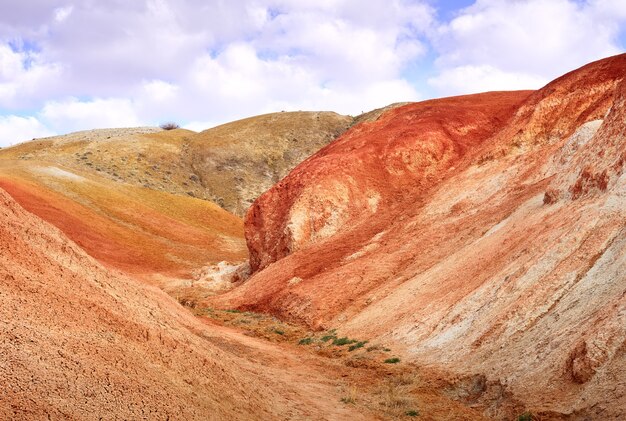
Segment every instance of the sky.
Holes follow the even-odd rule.
[[[623,52],[626,47],[626,0],[613,0],[239,0],[0,0],[0,147],[36,138],[94,128],[142,126],[172,121],[196,131],[241,118],[271,112],[299,110],[327,110],[353,115],[392,103],[495,90],[536,89],[563,74],[592,61]]]

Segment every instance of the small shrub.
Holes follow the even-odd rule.
[[[384,348],[381,345],[377,344],[378,345],[374,345],[367,347],[367,352],[378,351],[378,350],[382,350]]]
[[[525,412],[517,417],[517,421],[532,421],[533,419],[533,417],[531,413],[529,412]]]
[[[332,335],[326,335],[321,338],[322,343],[323,342],[327,342],[332,339],[337,339],[337,338],[334,334]]]
[[[180,128],[180,127],[177,123],[173,122],[168,122],[161,124],[159,127],[164,130],[172,130]]]
[[[347,404],[355,404],[357,399],[357,389],[353,386],[351,386],[348,391],[347,396],[341,397],[340,401]]]
[[[350,352],[363,347],[368,341],[360,341],[356,343],[355,344],[350,346],[349,349]]]
[[[340,346],[351,344],[352,344],[358,341],[354,340],[352,340],[346,337],[341,337],[343,338],[335,338],[333,341],[333,345]]]
[[[272,331],[277,334],[280,335],[284,335],[285,332],[283,330],[277,329],[273,329]]]
[[[234,309],[227,309],[229,310],[225,310],[225,312],[230,313],[237,313],[235,314],[244,313],[240,310]]]
[[[300,345],[309,345],[313,342],[313,338],[309,337],[301,339],[298,343]]]
[[[391,364],[395,364],[400,362],[400,359],[396,357],[392,358],[391,358],[384,360],[384,363]]]
[[[405,412],[405,416],[406,415],[410,417],[415,417],[419,416],[419,411],[415,410],[409,410]]]

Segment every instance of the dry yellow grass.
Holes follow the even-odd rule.
[[[332,112],[285,112],[257,116],[230,123],[202,132],[191,138],[188,151],[194,171],[200,178],[201,184],[207,188],[208,198],[234,213],[242,216],[254,200],[286,175],[298,164],[329,143],[349,128],[353,121],[352,117],[339,115]]]
[[[353,123],[353,118],[330,112],[286,112],[263,115],[229,123],[198,133],[183,129],[163,130],[156,128],[106,129],[78,132],[67,135],[35,140],[0,150],[0,159],[37,160],[96,175],[110,180],[170,193],[213,201],[232,213],[242,216],[253,201],[299,163],[344,132]]]

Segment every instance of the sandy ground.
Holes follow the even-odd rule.
[[[240,334],[229,333],[200,322],[171,298],[160,291],[102,267],[56,229],[25,211],[4,193],[0,191],[0,305],[0,377],[4,380],[0,392],[0,418],[16,420],[47,419],[291,419],[365,419],[373,417],[358,413],[357,407],[341,405],[335,386],[338,381],[337,374],[324,365],[302,364],[300,353],[286,353],[274,346]]]

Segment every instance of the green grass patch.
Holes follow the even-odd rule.
[[[332,345],[340,346],[352,344],[357,342],[356,340],[352,340],[346,337],[341,337],[343,338],[335,338],[332,343],[334,344]]]
[[[400,362],[400,359],[396,357],[392,358],[391,358],[384,360],[384,363],[391,364],[395,364]]]
[[[313,338],[309,337],[301,339],[298,343],[300,345],[309,345],[313,342]]]
[[[348,350],[351,352],[355,350],[363,347],[368,341],[359,341],[352,345],[350,346]]]
[[[327,342],[332,339],[337,339],[336,335],[332,334],[333,335],[326,335],[320,338],[322,342]]]

